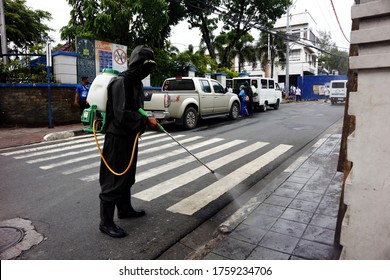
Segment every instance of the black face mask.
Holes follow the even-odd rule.
[[[154,62],[148,62],[146,61],[141,67],[140,75],[141,79],[141,80],[145,78],[150,74],[152,73],[156,66]]]

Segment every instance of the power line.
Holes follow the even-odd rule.
[[[246,21],[247,28],[254,28],[266,33],[269,34],[280,37],[285,40],[289,42],[295,42],[295,43],[309,48],[313,48],[323,53],[336,57],[345,58],[345,56],[342,56],[331,53],[314,45],[316,42],[308,39],[299,37],[299,38],[292,39],[282,33],[270,28],[265,27],[255,22]],[[206,2],[202,4],[210,8],[216,14],[222,16],[226,17],[233,21],[240,19],[232,17],[228,12],[230,11],[224,6],[218,7],[214,6]],[[202,8],[198,6],[195,6],[191,4],[187,5],[202,12],[210,11],[210,9]],[[301,40],[308,41],[313,44],[308,44],[301,41]]]
[[[350,42],[347,38],[342,27],[341,26],[339,19],[334,6],[333,1],[334,0],[330,0],[332,7],[338,23],[340,29],[344,37],[347,41],[349,44]]]

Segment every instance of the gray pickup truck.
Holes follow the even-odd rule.
[[[236,94],[227,92],[223,86],[217,81],[212,79],[196,77],[178,77],[165,80],[162,87],[162,91],[158,93],[151,93],[145,98],[144,107],[145,111],[152,115],[161,121],[173,121],[177,124],[181,125],[186,129],[191,129],[195,128],[200,118],[204,119],[213,117],[226,116],[232,119],[237,119],[240,111],[240,101]]]

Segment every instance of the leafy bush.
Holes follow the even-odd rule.
[[[47,70],[45,65],[39,63],[35,66],[30,66],[30,60],[20,59],[22,60],[13,60],[6,64],[0,60],[0,83],[8,83],[12,84],[21,83],[47,83],[48,80],[47,75]],[[55,82],[55,77],[51,75],[51,82]]]

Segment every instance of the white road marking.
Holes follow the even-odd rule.
[[[169,163],[152,169],[147,171],[141,172],[136,175],[136,182],[139,182],[149,178],[163,173],[182,166],[189,163],[196,161],[196,159],[192,156],[188,156],[186,157]],[[244,140],[235,140],[230,142],[229,142],[210,149],[205,150],[194,155],[201,159],[205,157],[219,152],[235,146],[240,144],[244,142]]]
[[[167,159],[171,157],[176,156],[179,154],[185,153],[185,150],[180,148],[180,147],[175,150],[162,154],[144,159],[137,162],[137,167],[138,167],[154,162],[161,160]],[[136,174],[136,182],[143,180],[142,177],[148,178],[154,176],[161,173],[163,168],[167,168],[172,169],[176,167],[168,168],[172,165],[169,163],[157,168],[153,168],[153,174],[148,172],[142,172]],[[213,138],[206,141],[187,146],[186,148],[190,150],[206,146],[210,144],[218,142],[224,140],[220,138]],[[88,182],[94,181],[99,179],[99,173],[98,173],[80,178],[80,180]],[[160,172],[158,173],[154,170],[160,170]]]
[[[150,201],[168,193],[192,181],[193,181],[210,172],[208,169],[203,166],[201,166],[190,171],[170,179],[152,187],[140,192],[133,195],[135,197],[146,201]],[[221,167],[246,155],[252,153],[268,144],[263,142],[257,142],[253,144],[237,150],[234,152],[215,160],[207,164],[209,166],[214,170]]]
[[[167,210],[171,212],[187,215],[191,215],[193,214],[236,186],[272,161],[292,148],[292,146],[282,144],[262,156],[257,158],[212,184],[192,195],[184,199],[170,207]]]

